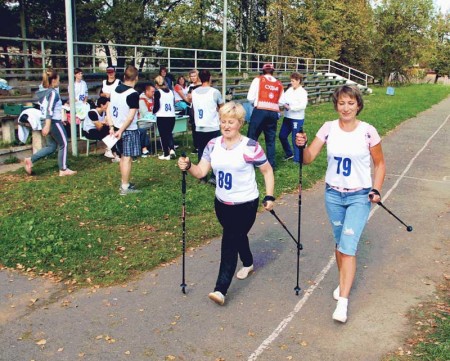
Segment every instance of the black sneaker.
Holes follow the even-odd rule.
[[[198,149],[193,149],[191,153],[192,154],[198,154]]]
[[[284,157],[284,161],[287,161],[294,158],[294,156],[292,155],[290,156],[286,156]]]
[[[216,179],[215,177],[211,177],[208,181],[209,184],[213,186],[216,186]]]

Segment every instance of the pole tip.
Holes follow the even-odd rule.
[[[412,232],[413,231],[413,227],[411,226],[407,226],[406,228],[408,232]]]

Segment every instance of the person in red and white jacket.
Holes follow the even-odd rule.
[[[284,92],[282,83],[273,76],[274,70],[274,65],[270,63],[265,63],[262,68],[263,74],[255,78],[252,82],[248,93],[247,98],[255,107],[252,113],[248,130],[247,136],[252,139],[257,140],[263,131],[266,143],[266,149],[267,157],[273,169],[275,169],[275,145],[277,128],[277,124],[280,114],[279,101]]]

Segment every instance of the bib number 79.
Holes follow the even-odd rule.
[[[349,176],[351,173],[351,158],[335,157],[334,158],[337,162],[337,171],[336,169],[337,174],[341,174],[341,171],[343,176]]]

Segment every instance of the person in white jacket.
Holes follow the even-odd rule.
[[[279,134],[279,138],[284,150],[285,154],[284,160],[288,160],[293,158],[294,162],[299,163],[299,148],[295,144],[295,137],[302,127],[303,127],[305,115],[305,110],[308,102],[306,90],[302,87],[303,79],[301,74],[295,72],[291,74],[290,79],[291,85],[282,96],[279,103],[282,104],[285,110],[283,122]],[[289,142],[288,138],[291,133],[292,147]]]

